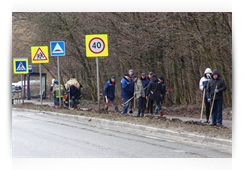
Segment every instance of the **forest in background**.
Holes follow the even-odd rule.
[[[222,77],[226,83],[227,89],[224,93],[224,107],[232,107],[232,13],[222,13],[218,12],[208,13],[175,13],[155,13],[143,13],[139,12],[125,13],[114,12],[100,13],[61,13],[57,12],[49,13],[20,13],[12,12],[12,58],[24,57],[28,57],[31,64],[31,46],[50,46],[50,41],[65,41],[66,51],[66,55],[58,58],[60,58],[60,67],[61,83],[65,83],[68,78],[72,75],[76,77],[83,85],[83,96],[92,100],[96,100],[96,65],[95,58],[86,57],[85,35],[92,34],[108,34],[108,43],[109,57],[99,57],[100,73],[100,91],[102,91],[105,84],[111,76],[117,76],[116,95],[117,100],[121,100],[120,91],[120,81],[125,73],[128,73],[129,69],[133,69],[135,74],[140,76],[142,72],[148,73],[151,72],[160,76],[164,76],[166,87],[175,91],[168,93],[168,97],[165,103],[167,106],[183,104],[200,104],[202,99],[202,93],[198,87],[199,81],[203,74],[205,69],[209,66],[212,70],[218,69]],[[42,68],[53,77],[57,79],[57,58],[49,56],[49,64],[42,64]],[[12,73],[12,81],[16,81],[18,77]],[[38,64],[34,64],[34,71],[38,72]]]

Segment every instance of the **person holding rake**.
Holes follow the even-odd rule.
[[[208,101],[209,103],[213,102],[212,109],[212,122],[209,126],[222,125],[222,113],[223,95],[223,91],[227,90],[226,89],[226,87],[224,79],[220,77],[220,74],[218,70],[214,70],[212,74],[212,78],[209,82],[207,86],[206,93],[207,93]],[[211,112],[210,115],[211,117]]]
[[[204,74],[202,78],[200,79],[199,84],[199,88],[203,93],[204,97],[204,101],[206,110],[205,112],[206,116],[206,121],[202,123],[209,123],[208,120],[209,120],[210,110],[211,104],[207,101],[208,97],[207,99],[206,88],[208,83],[211,79],[212,74],[212,70],[210,68],[206,68],[204,72]],[[202,106],[203,108],[203,105]]]

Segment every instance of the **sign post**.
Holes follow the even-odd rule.
[[[21,90],[22,100],[22,104],[24,104],[23,86],[22,78],[22,74],[27,74],[29,73],[28,64],[28,58],[14,58],[13,61],[13,68],[14,74],[21,74]]]
[[[57,60],[58,76],[59,92],[59,109],[61,106],[61,96],[60,87],[61,89],[60,84],[60,77],[59,62],[59,56],[64,56],[65,54],[65,42],[62,41],[58,42],[60,41],[56,41],[54,42],[50,42],[50,48],[51,56],[57,56]]]
[[[41,107],[42,105],[42,76],[41,67],[41,63],[49,63],[48,50],[48,46],[32,46],[31,49],[32,62],[33,64],[38,63],[39,63],[40,80],[40,97]]]
[[[97,88],[98,106],[98,113],[100,113],[100,95],[99,78],[99,62],[98,57],[104,57],[108,56],[108,41],[107,34],[98,34],[96,35],[86,35],[86,53],[87,57],[96,57],[96,61],[97,77]]]

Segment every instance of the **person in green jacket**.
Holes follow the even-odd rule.
[[[135,83],[135,90],[134,95],[137,99],[137,103],[138,113],[136,117],[140,117],[140,113],[142,118],[143,116],[144,118],[144,114],[146,106],[146,100],[145,96],[146,97],[143,87],[142,81],[139,79],[138,78],[136,75],[133,75],[132,78]]]
[[[53,87],[53,91],[52,92],[55,97],[54,99],[54,103],[55,105],[59,105],[59,83],[57,82]],[[60,91],[61,95],[60,93],[61,97],[61,105],[63,102],[63,98],[65,93],[65,89],[63,85],[61,83],[60,85]]]

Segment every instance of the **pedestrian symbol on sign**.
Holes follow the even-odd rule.
[[[26,69],[22,63],[21,61],[17,69],[18,70],[26,70]]]

